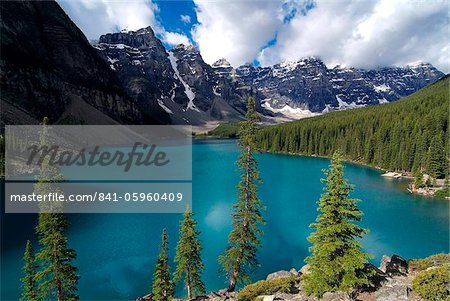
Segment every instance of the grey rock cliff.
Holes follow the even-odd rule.
[[[22,124],[39,123],[45,115],[54,123],[86,123],[90,124],[139,123],[143,122],[142,116],[137,108],[133,99],[127,95],[117,76],[91,46],[83,34],[55,1],[0,1],[1,56],[0,63],[2,75],[0,79],[2,111],[2,124]]]
[[[95,46],[127,86],[140,82],[139,88],[131,91],[138,91],[139,104],[149,106],[149,111],[161,111],[157,106],[169,108],[173,111],[168,98],[185,107],[179,112],[173,112],[170,116],[171,122],[182,119],[193,125],[210,120],[230,120],[242,118],[245,113],[247,97],[253,96],[257,99],[257,110],[269,117],[286,116],[296,119],[301,113],[303,117],[314,114],[391,102],[408,95],[435,81],[445,75],[429,64],[424,63],[403,67],[387,67],[370,70],[359,69],[337,66],[330,69],[317,57],[304,58],[294,62],[286,62],[266,67],[256,67],[249,63],[234,69],[224,57],[211,65],[204,62],[200,53],[195,47],[179,45],[167,52],[149,27],[133,32],[124,32],[100,36],[99,44]],[[139,98],[139,92],[146,96]]]

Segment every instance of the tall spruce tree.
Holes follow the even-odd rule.
[[[184,284],[187,291],[188,300],[193,299],[191,298],[205,293],[205,286],[201,279],[202,274],[204,267],[201,257],[201,253],[202,247],[199,238],[200,232],[196,228],[197,224],[190,209],[187,209],[184,214],[184,218],[181,224],[179,232],[180,236],[176,249],[175,261],[177,264],[176,270],[174,274],[174,278],[175,282],[179,282],[182,278],[184,280]]]
[[[324,171],[326,179],[321,180],[326,184],[325,191],[318,203],[319,214],[316,220],[310,227],[317,230],[307,238],[313,245],[310,249],[311,254],[305,261],[310,265],[309,274],[305,275],[304,282],[305,292],[321,298],[325,292],[345,291],[352,297],[353,288],[368,284],[368,278],[371,272],[366,272],[364,268],[370,255],[361,250],[362,246],[358,239],[368,232],[354,223],[361,220],[362,213],[357,207],[358,200],[349,198],[349,194],[352,188],[344,178],[344,168],[339,154],[335,153],[328,170]]]
[[[36,301],[38,300],[37,296],[37,292],[36,273],[38,267],[35,260],[34,250],[33,249],[32,244],[28,239],[26,246],[23,259],[24,263],[23,268],[24,276],[21,280],[22,284],[22,293],[20,301]]]
[[[168,252],[168,239],[166,229],[163,229],[162,236],[162,240],[160,253],[157,260],[154,272],[152,286],[153,300],[160,301],[168,301],[172,299],[174,295],[174,285],[171,277],[167,252]]]
[[[259,264],[257,258],[257,250],[261,243],[260,238],[263,233],[260,227],[264,222],[261,212],[264,209],[257,193],[257,184],[261,182],[258,169],[257,162],[254,156],[258,116],[256,111],[254,98],[250,96],[247,107],[246,120],[241,123],[239,131],[239,143],[241,147],[241,154],[237,162],[238,170],[241,174],[240,180],[237,186],[238,201],[233,206],[234,211],[232,215],[233,220],[232,225],[232,230],[228,238],[228,246],[224,253],[219,257],[219,262],[226,273],[229,281],[228,291],[234,291],[238,282],[246,283],[250,281],[249,276]]]
[[[39,238],[40,249],[36,256],[37,261],[40,265],[40,269],[36,274],[36,278],[38,282],[38,294],[39,300],[47,300],[70,301],[78,300],[77,289],[78,278],[77,269],[73,264],[76,254],[74,250],[68,248],[68,240],[66,236],[66,232],[69,226],[69,222],[62,212],[62,205],[54,202],[42,202],[40,205],[40,210],[36,232]],[[35,189],[35,194],[62,193],[55,184],[62,176],[56,168],[50,164],[48,156],[43,161],[41,165],[37,183]],[[48,123],[48,119],[44,117],[43,128],[41,134],[40,140],[41,147],[49,145]]]
[[[447,171],[447,160],[445,149],[444,140],[441,133],[433,137],[430,144],[427,155],[427,171],[432,177],[437,178],[445,178]]]

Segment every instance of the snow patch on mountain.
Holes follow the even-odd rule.
[[[340,109],[342,109],[348,107],[348,103],[347,103],[341,99],[340,95],[336,95],[336,98],[338,102],[339,108]]]
[[[120,60],[115,59],[111,59],[108,55],[107,58],[107,59],[110,64],[110,68],[115,71],[116,71],[114,64]]]
[[[171,110],[165,105],[161,99],[158,99],[158,103],[160,107],[166,111],[167,113],[172,114],[173,114],[172,110]]]
[[[283,107],[279,109],[273,108],[270,104],[269,99],[264,99],[261,105],[261,106],[268,110],[269,110],[275,113],[280,113],[287,117],[291,119],[300,119],[313,116],[320,115],[319,113],[314,113],[309,110],[305,109],[297,108],[293,108],[287,104]]]
[[[336,99],[338,102],[338,110],[344,110],[356,108],[360,107],[364,107],[367,105],[363,104],[358,104],[354,102],[351,102],[350,104],[342,100],[341,95],[342,97],[345,95],[339,94],[337,96],[336,94]],[[330,105],[328,108],[327,106],[328,111],[326,112],[329,112],[332,108]],[[362,102],[364,100],[358,99],[358,101]],[[388,101],[384,99],[386,102]]]
[[[288,61],[284,62],[279,65],[282,68],[286,70],[284,71],[290,72],[294,70],[299,66],[305,66],[306,64],[304,61],[300,60],[298,61]]]
[[[328,113],[332,111],[332,107],[330,105],[326,104],[325,107],[325,109],[323,109],[322,113]]]
[[[374,90],[378,92],[386,92],[390,90],[391,88],[385,84],[383,84],[378,86],[374,85]]]
[[[186,110],[190,109],[195,111],[200,112],[198,108],[195,105],[193,101],[195,98],[195,94],[190,87],[184,80],[181,76],[178,70],[177,59],[170,50],[169,53],[168,51],[169,55],[168,57],[175,74],[176,78],[178,78],[184,87],[184,91],[189,100]]]
[[[232,67],[230,63],[224,58],[220,59],[215,62],[211,65],[211,67],[216,68],[228,68]]]

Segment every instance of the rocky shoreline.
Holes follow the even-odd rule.
[[[388,256],[384,255],[382,259],[379,267],[369,264],[368,268],[375,270],[375,274],[371,279],[370,285],[367,288],[359,290],[356,298],[352,299],[344,292],[326,293],[321,300],[312,296],[308,296],[303,292],[301,284],[301,276],[308,273],[308,265],[303,266],[300,270],[293,269],[277,271],[268,275],[265,281],[260,281],[249,286],[264,282],[276,281],[281,279],[292,280],[293,285],[288,292],[282,290],[268,294],[257,295],[253,300],[262,301],[350,301],[354,300],[363,301],[396,301],[407,300],[416,301],[425,300],[413,292],[412,284],[414,277],[418,274],[419,269],[412,267],[408,261],[397,255]],[[241,296],[241,292],[228,292],[225,288],[216,292],[212,292],[207,295],[199,296],[190,301],[235,301],[245,299]],[[138,298],[135,301],[148,301],[152,300],[151,294]],[[431,266],[425,269],[426,271],[436,268],[439,264],[435,263],[436,266]],[[172,299],[175,301],[183,301],[183,299]]]

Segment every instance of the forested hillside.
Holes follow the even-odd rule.
[[[438,178],[443,178],[447,173],[449,138],[448,122],[449,118],[449,77],[448,75],[437,82],[401,100],[394,103],[344,111],[335,112],[320,116],[283,124],[262,128],[258,136],[259,145],[263,151],[294,153],[322,156],[331,156],[336,150],[340,150],[347,159],[356,161],[390,170],[412,172],[419,171],[426,172]]]

